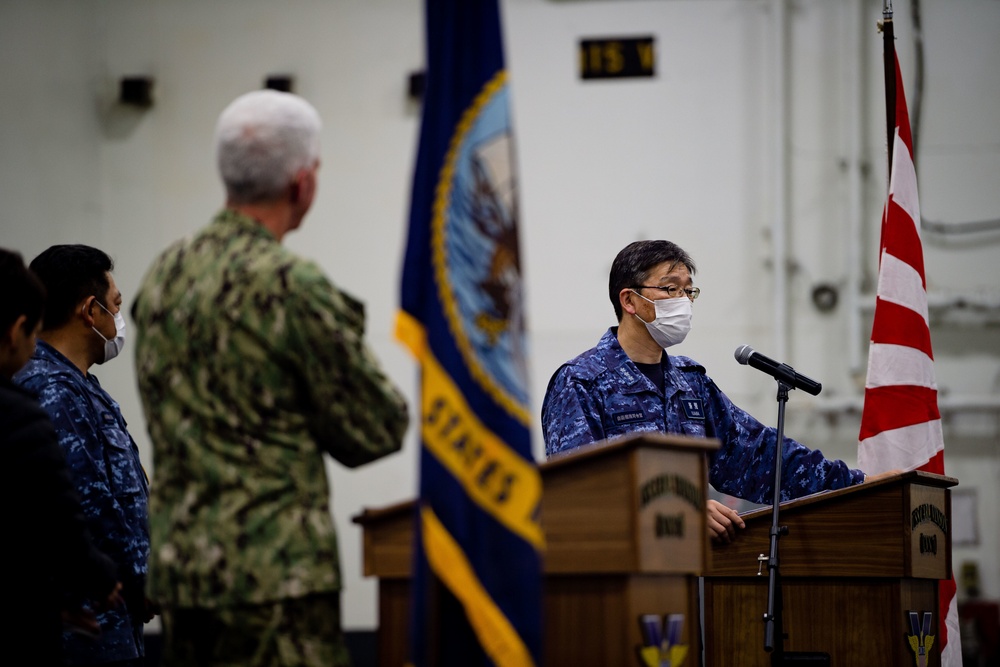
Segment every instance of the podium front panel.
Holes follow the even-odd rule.
[[[706,499],[707,471],[706,453],[719,447],[716,440],[657,434],[647,434],[609,443],[600,443],[540,464],[544,490],[540,515],[547,546],[542,558],[544,573],[544,664],[551,666],[633,667],[640,664],[638,651],[642,643],[640,616],[653,615],[662,620],[671,615],[684,616],[680,642],[690,651],[684,665],[698,664],[700,626],[697,588],[707,555]],[[379,577],[379,666],[398,667],[406,657],[415,502],[409,501],[379,509],[367,509],[353,520],[363,527],[364,574]]]
[[[848,579],[818,578],[783,578],[785,651],[801,653],[827,653],[833,666],[851,666],[910,667],[919,664],[909,645],[909,612],[932,613],[936,627],[938,619],[938,581],[923,579],[862,578]],[[766,576],[750,578],[705,579],[704,606],[707,627],[705,653],[706,667],[771,667],[771,654],[764,651],[765,627],[763,618],[767,608],[768,580]],[[934,641],[923,664],[932,667],[940,665],[940,650]]]
[[[707,548],[705,456],[660,449],[643,449],[636,452],[637,535],[639,570],[643,572],[686,573],[699,573],[703,571]]]
[[[907,563],[907,576],[922,578],[943,579],[948,577],[951,571],[950,550],[950,492],[946,489],[920,485],[906,486],[907,494],[906,502],[908,511],[906,517],[907,524],[905,532],[908,544]]]
[[[788,527],[788,533],[780,537],[778,554],[785,652],[830,655],[830,665],[940,666],[940,649],[932,639],[922,645],[926,662],[920,663],[912,648],[921,638],[913,635],[914,618],[928,625],[935,637],[942,622],[938,606],[939,580],[950,577],[950,488],[958,481],[941,475],[914,471],[892,477],[780,504],[779,525]],[[730,545],[712,545],[704,584],[705,654],[707,667],[771,666],[771,655],[764,651],[764,617],[768,609],[768,570],[757,559],[770,553],[771,507],[743,515],[747,526]]]
[[[717,441],[654,434],[590,447],[541,465],[544,490],[541,519],[546,538],[545,571],[551,573],[626,573],[700,574],[704,571],[707,551],[707,531],[705,509],[707,494],[707,451],[718,447]]]

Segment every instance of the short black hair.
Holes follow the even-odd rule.
[[[619,295],[621,290],[643,284],[647,279],[651,270],[663,263],[668,262],[684,264],[692,276],[695,272],[695,265],[688,253],[672,242],[663,240],[645,240],[633,242],[620,251],[613,262],[609,277],[609,296],[614,308],[617,319],[620,323],[623,315]]]
[[[22,256],[18,252],[0,248],[0,282],[3,286],[3,296],[0,300],[0,331],[6,332],[22,315],[26,316],[25,327],[28,332],[33,331],[44,311],[46,291],[41,281],[25,266]]]
[[[114,268],[112,259],[101,250],[81,244],[51,246],[36,257],[30,264],[30,268],[40,278],[48,294],[43,329],[50,330],[57,328],[69,321],[75,308],[80,301],[92,295],[104,300],[110,287],[107,276]]]

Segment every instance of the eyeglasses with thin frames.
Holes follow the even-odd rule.
[[[681,288],[675,285],[653,286],[649,286],[637,285],[630,289],[653,289],[662,291],[666,293],[668,298],[680,298],[682,294],[692,300],[698,299],[701,291],[699,287],[685,288]]]

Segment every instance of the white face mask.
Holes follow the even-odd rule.
[[[690,330],[692,313],[692,301],[686,297],[659,300],[653,301],[632,290],[636,295],[654,304],[655,312],[655,319],[651,322],[646,322],[635,313],[636,318],[643,322],[655,342],[664,349],[679,344],[683,341]]]
[[[104,359],[96,363],[102,364],[107,362],[118,356],[125,344],[126,327],[125,320],[121,311],[112,315],[114,319],[116,328],[116,336],[112,339],[108,339],[95,327],[91,327],[105,342],[104,355]],[[98,301],[94,301],[109,314],[112,313]]]

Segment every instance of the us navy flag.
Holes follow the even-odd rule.
[[[415,532],[411,659],[415,665],[534,665],[541,659],[541,553],[545,545],[538,514],[541,492],[540,476],[531,451],[524,308],[518,234],[518,218],[508,82],[504,68],[498,0],[426,0],[427,73],[420,141],[414,178],[397,335],[420,363],[421,422],[420,489]]]

